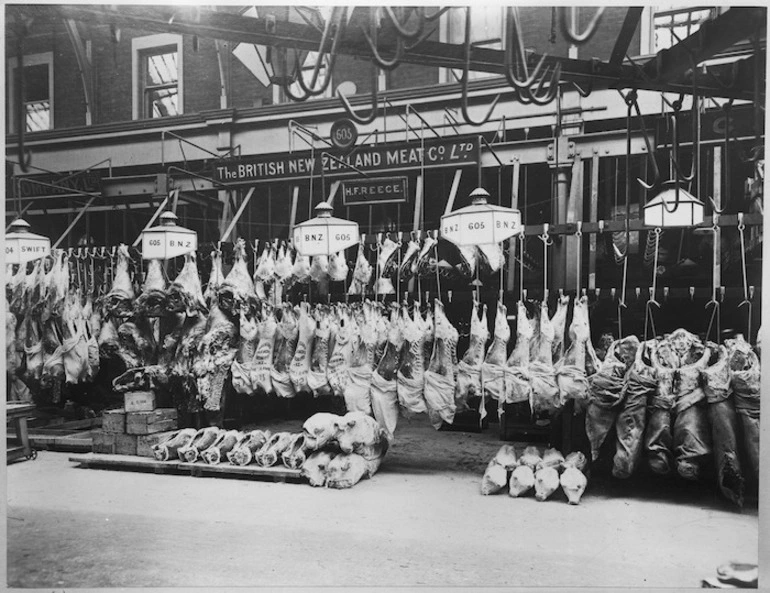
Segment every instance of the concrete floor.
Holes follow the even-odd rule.
[[[83,469],[68,461],[68,453],[41,452],[38,459],[8,466],[8,584],[12,587],[61,588],[200,586],[415,586],[518,586],[699,587],[701,577],[712,576],[717,565],[731,559],[757,563],[758,520],[756,507],[737,512],[721,501],[709,485],[684,485],[672,479],[656,483],[619,483],[606,477],[592,480],[580,506],[568,506],[560,492],[545,503],[502,495],[482,497],[478,488],[485,465],[501,444],[493,429],[480,434],[433,431],[425,421],[401,422],[396,441],[377,476],[345,491],[315,489],[305,485]],[[299,421],[284,423],[283,428],[299,429]]]

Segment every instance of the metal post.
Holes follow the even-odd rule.
[[[448,214],[452,211],[454,202],[458,190],[461,177],[462,173],[462,169],[458,168],[455,172],[452,184],[445,209],[444,215]]]
[[[57,248],[63,240],[63,239],[67,237],[71,230],[75,227],[77,223],[82,217],[86,212],[93,202],[95,201],[96,197],[92,197],[81,209],[77,215],[57,241],[52,245],[52,249]]]
[[[505,288],[509,291],[514,291],[515,271],[516,247],[517,237],[512,237],[509,241],[508,274]],[[516,156],[513,161],[512,176],[511,201],[511,208],[518,209],[518,199],[520,175],[520,161]]]
[[[598,218],[598,195],[599,173],[599,158],[598,149],[594,149],[592,157],[591,170],[590,220],[592,222],[597,222]],[[589,252],[588,289],[593,290],[596,288],[596,260],[597,234],[591,233],[589,237]]]
[[[249,202],[255,190],[254,185],[248,191],[236,213],[231,221],[229,225],[220,238],[220,241],[226,241],[240,218],[242,214]]]
[[[289,237],[291,238],[294,227],[296,223],[296,218],[298,202],[299,190],[299,186],[294,186],[293,191],[291,211],[290,219],[289,232]]]

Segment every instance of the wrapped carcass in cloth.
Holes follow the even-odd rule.
[[[254,459],[254,455],[264,446],[271,436],[270,431],[254,430],[243,435],[241,439],[227,455],[230,464],[244,466],[250,464]]]
[[[251,384],[254,389],[263,391],[265,393],[272,393],[273,389],[272,382],[272,375],[271,371],[273,366],[275,342],[278,325],[272,310],[263,307],[262,319],[258,324],[258,330],[259,341],[252,361],[251,370]]]
[[[192,370],[195,377],[199,396],[205,410],[214,411],[220,410],[221,401],[225,380],[236,353],[237,339],[237,330],[235,324],[214,304],[208,317],[205,332],[198,346],[196,359],[192,366]]]
[[[578,505],[587,485],[587,478],[583,472],[587,464],[587,460],[582,452],[573,452],[568,454],[562,465],[563,470],[560,477],[560,484],[569,504]]]
[[[344,282],[347,278],[349,270],[344,251],[334,254],[330,254],[329,259],[329,267],[328,272],[330,280],[334,282]]]
[[[135,303],[134,309],[137,315],[141,315],[149,317],[159,317],[163,315],[166,309],[166,302],[167,298],[166,287],[166,283],[160,259],[150,259],[148,265],[142,292],[137,299]]]
[[[559,400],[562,407],[570,400],[575,401],[575,413],[584,410],[589,396],[589,384],[586,373],[586,362],[590,333],[587,298],[584,296],[575,301],[572,321],[569,328],[570,346],[556,365],[556,379],[559,390]]]
[[[210,307],[215,303],[219,289],[224,282],[222,258],[222,254],[221,250],[217,248],[211,252],[211,267],[206,290],[203,297],[207,306]]]
[[[332,344],[327,367],[327,377],[331,388],[335,396],[344,398],[344,393],[350,378],[349,373],[349,368],[352,357],[354,344],[353,336],[357,330],[354,322],[348,314],[348,310],[338,305],[331,321]]]
[[[531,360],[529,367],[529,373],[531,390],[530,395],[531,410],[536,423],[550,422],[549,418],[560,408],[559,390],[556,380],[553,358],[554,326],[548,314],[548,306],[546,301],[542,301],[539,310],[539,315],[536,314],[536,332],[530,352]]]
[[[473,397],[480,397],[482,388],[481,381],[481,368],[484,360],[485,348],[489,335],[487,316],[487,306],[483,304],[481,319],[478,314],[480,304],[474,301],[471,313],[470,330],[470,340],[467,350],[458,364],[458,369],[455,396],[455,404],[458,412],[464,412],[469,410],[468,400]]]
[[[306,460],[308,452],[306,445],[304,433],[298,433],[293,435],[289,446],[281,453],[281,459],[284,466],[290,469],[300,469]]]
[[[231,270],[217,292],[218,302],[220,309],[233,318],[237,318],[242,309],[252,315],[256,315],[258,311],[258,302],[254,287],[253,281],[248,271],[246,260],[246,242],[242,239],[238,239],[234,246],[234,262]]]
[[[310,368],[307,377],[307,385],[315,397],[323,395],[330,395],[332,391],[327,374],[329,359],[331,332],[331,322],[328,310],[318,307],[314,313],[315,329],[311,352]]]
[[[353,348],[348,371],[349,379],[344,390],[344,397],[348,412],[359,411],[371,415],[372,411],[370,390],[372,374],[374,370],[374,354],[377,336],[375,315],[369,302],[365,302],[356,322],[356,329],[352,336]]]
[[[177,454],[180,459],[187,462],[192,463],[197,461],[202,451],[208,449],[217,439],[222,431],[216,427],[211,426],[200,429],[193,437],[188,444],[178,449]]]
[[[259,451],[254,455],[256,463],[262,467],[271,467],[276,464],[281,455],[290,445],[292,441],[292,434],[288,432],[277,432],[271,436]]]
[[[310,314],[308,303],[303,303],[299,306],[298,331],[298,338],[296,347],[291,361],[289,367],[289,376],[295,392],[309,392],[310,388],[308,384],[308,375],[310,371],[312,351],[316,322]]]
[[[395,306],[391,311],[391,318],[387,331],[387,341],[384,352],[378,363],[372,375],[370,395],[374,417],[385,430],[388,439],[392,441],[398,420],[399,410],[397,380],[397,374],[399,366],[399,355],[403,339],[397,310]]]
[[[194,428],[186,428],[174,432],[166,439],[152,447],[153,455],[157,461],[166,461],[177,458],[179,450],[189,445],[194,437],[196,436],[197,432]]]
[[[511,474],[509,482],[509,495],[513,497],[519,497],[524,495],[534,487],[535,483],[535,479],[534,475],[535,469],[542,459],[536,446],[527,446],[517,462],[518,464]]]
[[[743,430],[744,443],[754,480],[759,478],[760,393],[761,384],[760,379],[760,365],[758,357],[749,344],[741,334],[734,339],[724,341],[729,353],[729,364],[732,375],[731,385],[733,390],[736,410],[740,418]]]
[[[372,273],[372,267],[365,255],[366,247],[362,241],[359,245],[357,257],[353,272],[352,279],[348,292],[349,295],[361,295],[365,294],[368,285],[371,279]]]
[[[671,422],[672,409],[674,404],[674,375],[679,365],[679,359],[672,346],[668,340],[661,340],[653,350],[651,359],[657,381],[656,391],[648,401],[649,410],[645,435],[645,453],[649,467],[654,473],[663,475],[671,472],[672,445],[673,441]]]
[[[444,421],[448,424],[453,424],[456,409],[454,401],[456,368],[454,362],[456,355],[456,347],[459,336],[457,330],[451,325],[444,312],[443,304],[436,298],[434,309],[434,337],[433,350],[428,367],[425,373],[425,380],[424,395],[428,411],[429,420],[434,428],[439,429]]]
[[[739,506],[743,506],[744,496],[744,479],[740,461],[738,440],[739,424],[731,388],[731,374],[729,364],[729,354],[726,346],[709,343],[707,345],[711,352],[708,366],[700,372],[708,406],[708,416],[710,422],[717,482],[721,492],[726,498]]]
[[[507,318],[507,310],[502,301],[498,299],[493,334],[493,340],[486,353],[481,369],[482,393],[483,399],[490,398],[496,401],[504,400],[505,392],[505,373],[507,353],[507,345],[510,338],[510,328]],[[482,417],[486,415],[484,409],[484,401],[480,410]]]
[[[373,418],[361,412],[350,412],[334,423],[336,427],[335,441],[342,454],[334,456],[326,466],[326,486],[334,488],[349,488],[365,477],[371,478],[377,471],[389,447],[389,442],[384,428]]]
[[[289,368],[295,352],[299,335],[299,330],[296,316],[290,305],[286,305],[282,310],[282,315],[277,327],[271,372],[271,378],[273,390],[279,397],[290,398],[295,397],[295,391],[289,373]]]
[[[129,265],[130,257],[127,245],[121,243],[118,247],[117,252],[117,262],[114,276],[111,288],[105,297],[104,308],[107,315],[111,317],[126,318],[131,317],[134,313],[134,306],[135,294],[129,273]]]
[[[426,362],[424,357],[425,323],[419,311],[419,307],[415,304],[412,317],[410,319],[406,305],[401,309],[402,321],[402,336],[403,340],[397,376],[397,392],[400,409],[405,417],[425,412],[427,410],[423,393]]]
[[[201,312],[207,312],[208,308],[203,296],[201,284],[194,253],[186,253],[184,266],[176,278],[169,286],[167,290],[166,309],[170,312],[185,312],[187,316],[191,317]]]
[[[505,365],[504,384],[504,397],[500,399],[498,409],[500,415],[505,413],[505,404],[514,404],[531,401],[531,388],[528,369],[530,361],[530,343],[534,334],[533,322],[528,318],[526,308],[523,302],[519,300],[517,307],[516,343],[512,352]]]
[[[397,256],[399,249],[399,244],[386,237],[378,247],[377,268],[377,283],[375,289],[376,294],[381,295],[395,294],[395,290],[390,277],[395,270]]]
[[[640,344],[637,336],[630,336],[613,342],[608,351],[597,372],[590,377],[591,394],[586,413],[585,426],[591,449],[591,458],[594,462],[598,459],[601,446],[615,421],[622,406],[623,389],[626,373],[633,362]]]
[[[628,478],[634,473],[641,459],[643,447],[647,410],[647,401],[653,397],[657,387],[656,373],[651,361],[657,342],[653,339],[641,343],[637,350],[635,360],[628,373],[621,393],[622,407],[616,419],[616,450],[613,460],[612,475],[618,478]]]
[[[240,441],[244,434],[237,430],[222,430],[214,443],[205,450],[201,451],[201,456],[205,462],[211,465],[219,464],[224,458]]]
[[[503,490],[508,484],[510,474],[515,468],[517,464],[517,459],[513,445],[503,445],[498,451],[496,455],[490,461],[482,477],[481,490],[482,495],[489,495]]]
[[[256,318],[249,315],[244,311],[240,311],[239,342],[235,358],[231,364],[232,384],[236,392],[244,394],[253,394],[257,388],[253,381],[254,359],[259,338]]]

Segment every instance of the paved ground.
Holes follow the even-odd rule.
[[[303,485],[82,469],[69,462],[67,453],[41,452],[37,460],[8,466],[8,583],[11,587],[64,588],[194,586],[363,586],[382,585],[682,587],[699,587],[701,577],[713,575],[715,567],[728,559],[757,562],[758,521],[756,507],[734,512],[707,486],[682,485],[673,480],[627,484],[599,478],[592,480],[580,506],[568,506],[560,493],[545,503],[502,495],[482,497],[479,492],[480,477],[487,462],[501,444],[493,430],[478,434],[432,431],[424,420],[400,424],[395,444],[377,475],[347,491],[316,489]],[[282,427],[299,428],[298,421]]]

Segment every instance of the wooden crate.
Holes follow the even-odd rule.
[[[137,456],[150,458],[154,457],[152,447],[167,438],[175,432],[175,430],[171,430],[167,431],[151,434],[137,436]]]
[[[177,410],[174,408],[165,408],[144,412],[130,412],[126,414],[126,433],[137,435],[146,435],[171,430],[177,428]]]
[[[92,449],[93,453],[97,453],[116,454],[116,440],[118,435],[114,433],[107,433],[103,431],[94,431],[92,439]]]
[[[148,391],[136,391],[134,392],[129,392],[124,394],[124,408],[126,412],[130,412],[151,411],[155,409],[155,396],[154,392]]]
[[[126,413],[125,409],[121,408],[120,409],[106,410],[103,412],[102,419],[102,430],[107,433],[126,433]]]
[[[116,453],[120,455],[137,455],[137,435],[121,434],[115,434]]]

